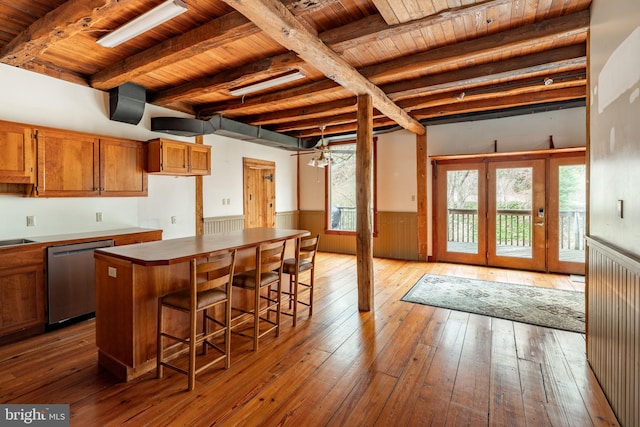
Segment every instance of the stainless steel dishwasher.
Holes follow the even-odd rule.
[[[94,249],[114,246],[113,240],[102,240],[90,242],[73,244],[51,246],[47,248],[48,320],[49,325],[59,324],[74,318],[95,313],[95,272]]]

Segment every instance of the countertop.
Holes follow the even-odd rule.
[[[165,265],[183,262],[195,257],[204,257],[214,253],[228,249],[241,249],[254,247],[263,242],[268,242],[286,239],[293,239],[311,234],[306,230],[271,228],[253,228],[242,230],[199,236],[195,236],[142,243],[110,248],[102,248],[95,251],[95,256],[106,255],[129,261],[133,263],[147,266],[156,265]]]
[[[70,241],[85,240],[94,240],[102,238],[108,238],[112,236],[132,234],[160,231],[160,230],[135,227],[128,228],[113,229],[74,233],[69,233],[53,235],[27,237],[25,238],[32,241],[35,243],[54,243]]]

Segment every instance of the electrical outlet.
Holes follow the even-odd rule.
[[[176,224],[177,222],[177,217],[175,216],[171,216],[171,224]]]
[[[102,222],[103,218],[103,213],[101,212],[97,212],[96,215],[96,222]]]
[[[27,221],[27,226],[30,227],[36,226],[36,217],[34,216],[28,216],[26,217]]]

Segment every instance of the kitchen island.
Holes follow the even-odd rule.
[[[305,230],[268,228],[255,228],[231,232],[173,239],[95,250],[96,296],[96,344],[99,350],[99,364],[123,381],[129,381],[155,368],[156,358],[157,306],[158,297],[172,291],[189,286],[189,259],[204,258],[229,249],[237,249],[236,273],[255,267],[255,249],[259,244],[287,239],[287,253],[292,254],[294,239],[310,234]]]

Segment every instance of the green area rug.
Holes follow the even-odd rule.
[[[425,274],[418,281],[403,297],[404,301],[472,313],[573,332],[585,333],[585,296],[583,292],[554,289],[507,283],[478,280],[449,276]]]

